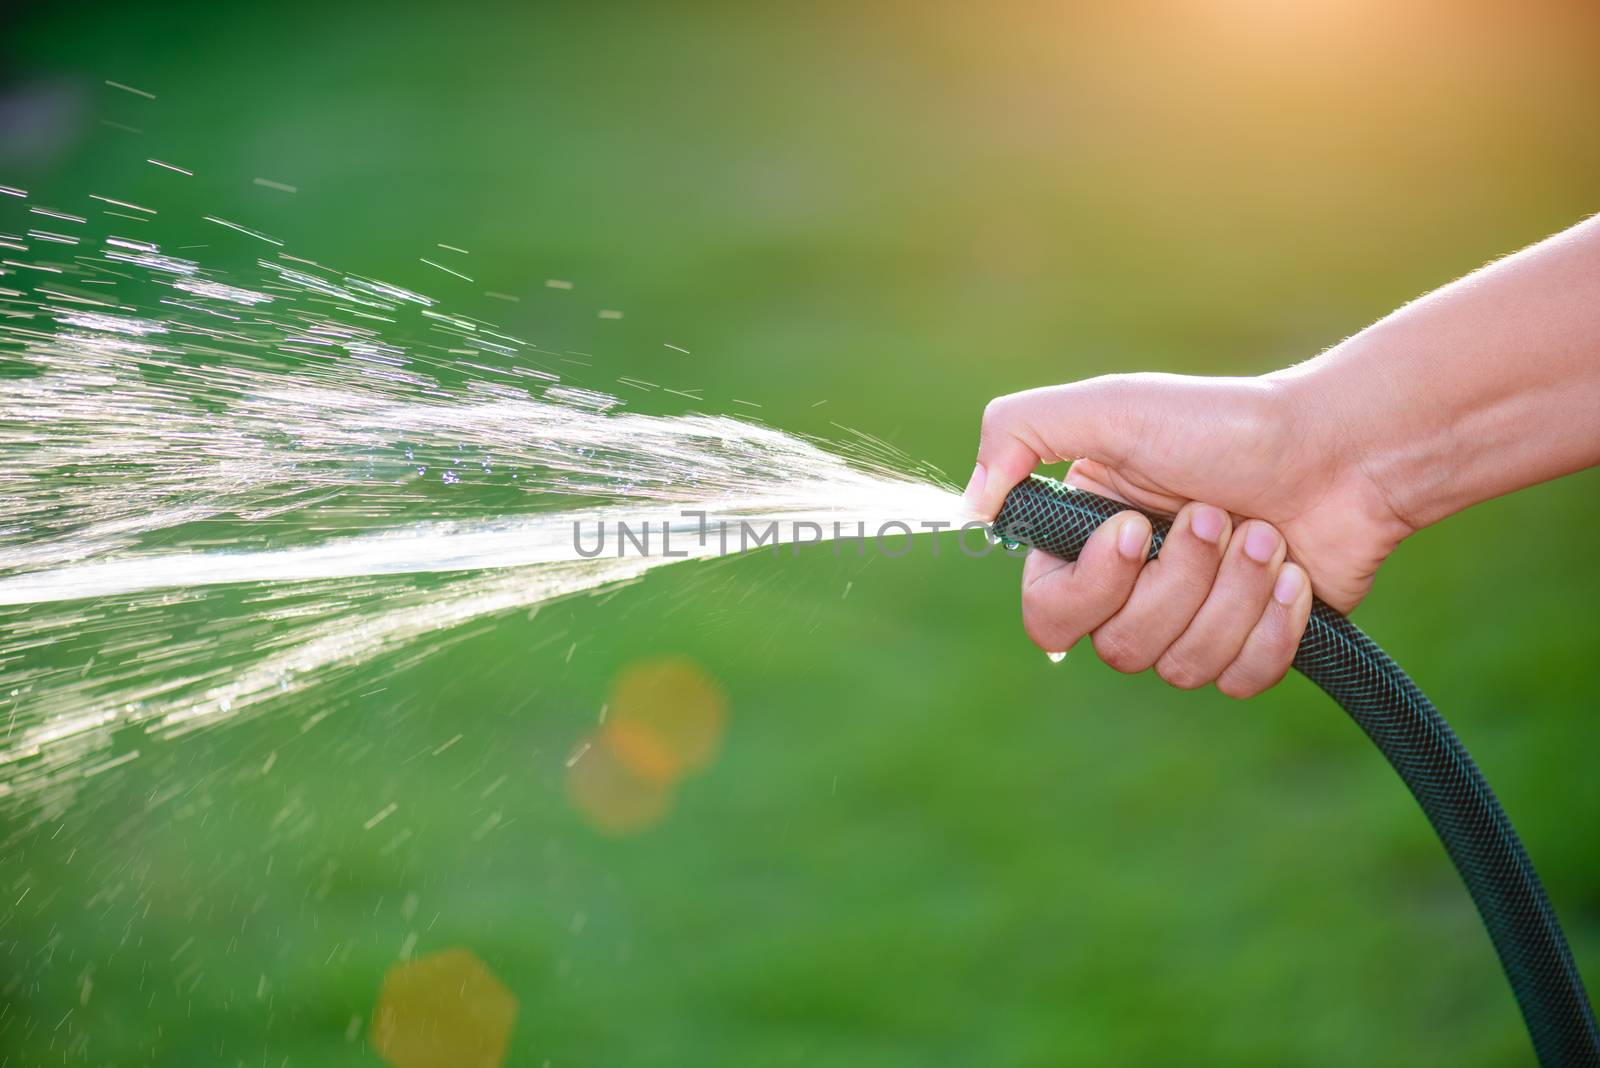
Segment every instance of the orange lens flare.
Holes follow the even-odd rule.
[[[709,766],[721,748],[727,720],[727,696],[718,683],[699,665],[681,656],[640,661],[626,667],[611,684],[608,719],[585,739],[567,768],[566,791],[575,809],[596,829],[613,834],[634,833],[656,825],[670,810],[673,789],[682,779]]]
[[[372,1020],[370,1042],[375,1051],[394,1068],[498,1068],[503,1064],[517,1009],[516,999],[483,962],[466,949],[454,948],[394,965],[386,974]]]

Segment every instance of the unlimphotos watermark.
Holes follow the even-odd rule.
[[[842,556],[846,543],[854,543],[857,557],[866,557],[869,543],[878,554],[895,559],[910,555],[920,533],[956,532],[958,552],[970,558],[984,558],[998,549],[1014,556],[1025,554],[1027,548],[1012,540],[996,538],[990,526],[975,520],[960,524],[931,520],[886,520],[871,529],[866,521],[823,523],[809,520],[713,518],[705,510],[686,510],[677,514],[680,520],[646,519],[635,521],[597,519],[586,525],[581,519],[572,523],[572,545],[579,558],[594,559],[603,556],[685,558],[698,554],[686,546],[706,551],[714,542],[716,556],[768,547],[775,555],[788,545],[796,556],[803,546],[830,543],[835,556]],[[940,555],[942,538],[927,539],[933,556]]]

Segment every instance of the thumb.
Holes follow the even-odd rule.
[[[971,513],[987,521],[995,517],[1007,493],[1041,464],[1089,457],[1114,467],[1121,463],[1126,449],[1117,442],[1137,433],[1128,426],[1127,386],[1120,376],[1107,376],[1064,385],[1040,388],[999,397],[989,403],[984,411],[976,467],[963,497]]]

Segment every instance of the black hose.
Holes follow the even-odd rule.
[[[1336,700],[1381,750],[1420,804],[1471,893],[1510,982],[1542,1066],[1600,1066],[1600,1046],[1593,1011],[1559,923],[1517,834],[1476,765],[1443,717],[1401,668],[1354,624],[1316,599],[1293,666]],[[1094,529],[1129,506],[1035,475],[1010,491],[994,523],[995,533],[1067,560],[1076,559]],[[1150,516],[1154,532],[1150,557],[1157,556],[1171,519]]]

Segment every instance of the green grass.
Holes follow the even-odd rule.
[[[1299,679],[1247,704],[1114,675],[1083,650],[1055,668],[1020,634],[1011,561],[961,559],[950,544],[868,564],[824,550],[670,569],[614,596],[518,617],[395,673],[380,665],[247,724],[148,751],[0,859],[0,1064],[378,1064],[347,1024],[370,1015],[383,974],[414,930],[417,952],[468,946],[519,998],[511,1064],[1511,1064],[1529,1058],[1513,1004],[1474,912],[1417,810],[1356,729]],[[168,211],[159,225],[176,244],[210,212],[270,231],[303,254],[429,290],[542,343],[596,353],[592,387],[626,374],[705,391],[707,409],[737,413],[736,396],[786,430],[859,426],[963,477],[984,400],[1012,389],[1120,369],[1251,373],[1311,354],[1401,301],[1594,209],[1597,75],[1581,50],[1595,28],[1576,8],[1509,25],[1459,4],[1395,15],[1383,5],[1333,5],[1295,21],[1243,0],[1171,15],[680,8],[628,10],[368,6],[40,9],[4,28],[18,84],[52,83],[77,102],[62,145],[27,156],[0,147],[1,178],[59,195],[171,196],[175,178],[140,162],[150,155],[193,167],[191,217]],[[1400,549],[1359,619],[1434,696],[1482,763],[1536,859],[1592,984],[1600,983],[1600,781],[1593,775],[1597,489],[1592,473],[1478,508]],[[726,749],[654,831],[614,840],[590,831],[562,795],[563,763],[626,664],[663,652],[693,657],[729,692]],[[467,248],[479,284],[455,286],[416,262],[439,240]],[[156,91],[154,104],[100,86],[105,77]],[[637,410],[674,411],[658,394],[628,395]],[[251,185],[258,175],[299,185],[292,196]],[[370,833],[362,824],[393,799],[401,808]]]

